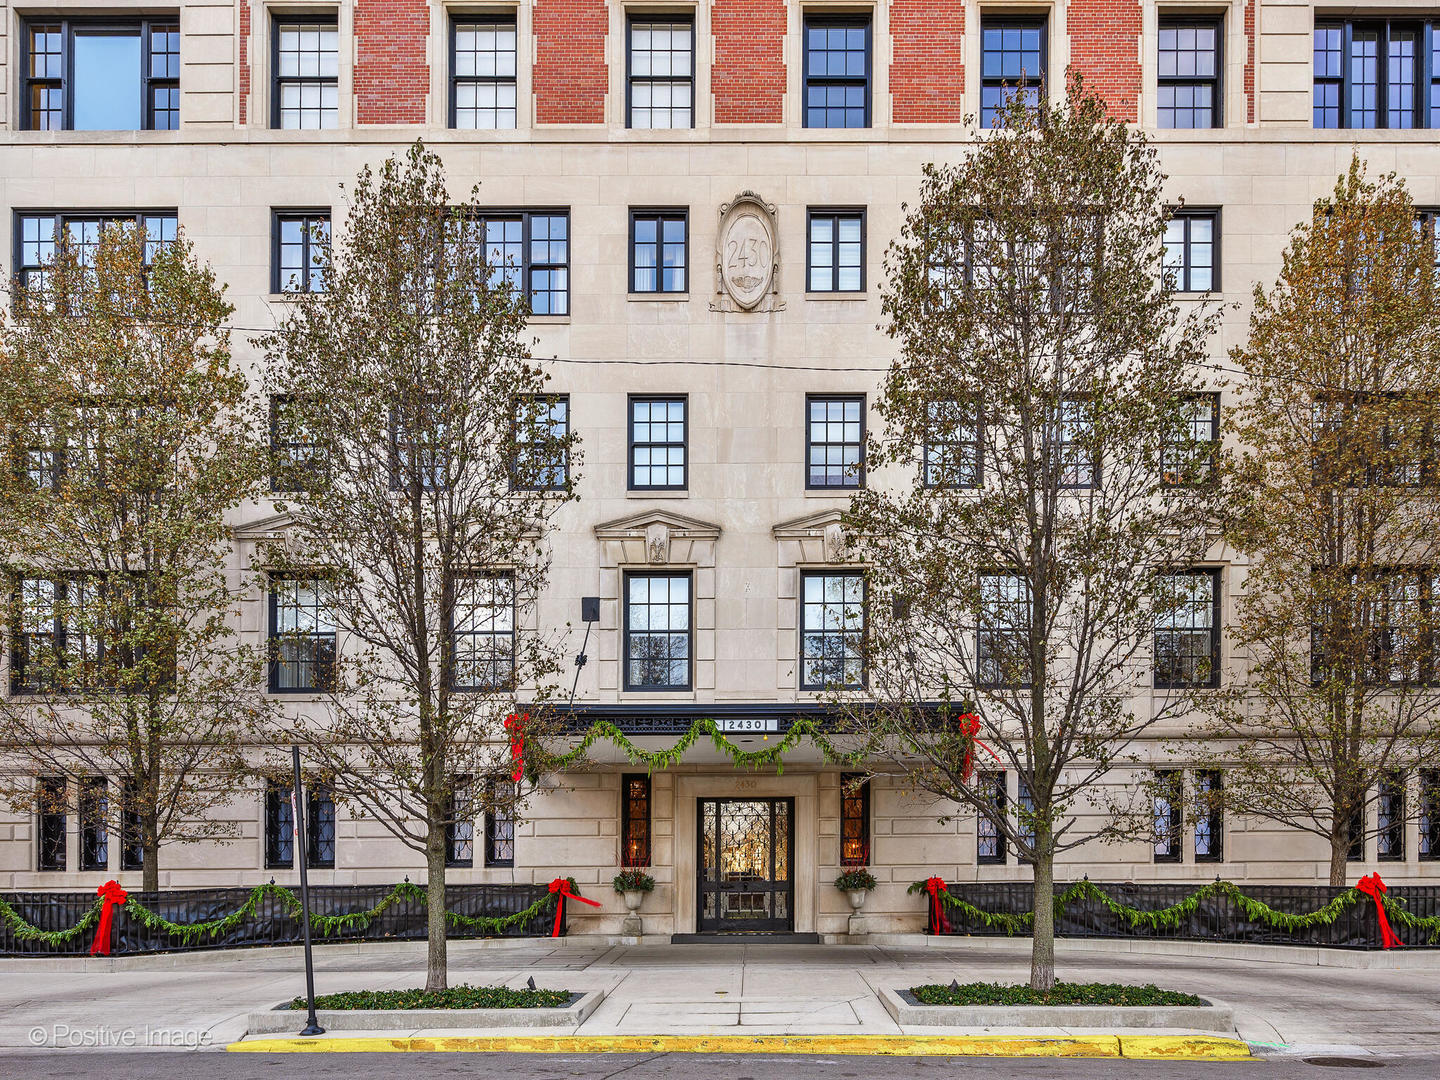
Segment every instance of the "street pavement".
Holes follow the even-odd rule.
[[[965,1029],[898,1027],[880,1004],[876,990],[930,982],[1023,981],[1028,977],[1028,941],[955,942],[947,947],[759,945],[613,945],[577,941],[452,942],[451,983],[524,985],[532,976],[541,988],[608,991],[605,1001],[577,1032],[581,1035],[822,1034],[846,1035],[959,1034]],[[303,990],[303,967],[295,950],[232,950],[108,962],[0,960],[0,1050],[43,1047],[41,1055],[7,1058],[18,1069],[43,1068],[31,1062],[60,1059],[54,1049],[118,1051],[145,1048],[212,1051],[244,1036],[246,1015],[291,998]],[[1257,960],[1114,952],[1080,940],[1058,942],[1059,975],[1068,981],[1150,982],[1232,1006],[1240,1036],[1287,1066],[1305,1056],[1385,1057],[1440,1054],[1440,953],[1422,958],[1427,967],[1395,970],[1330,967]],[[370,946],[316,947],[316,991],[417,986],[423,981],[424,943],[388,943]],[[1014,1071],[1007,1075],[1087,1076],[1090,1066],[1071,1060],[1060,1073]],[[1351,1068],[1316,1065],[1314,1075],[1345,1077]],[[627,1080],[649,1075],[642,1057],[626,1070]],[[800,1058],[786,1058],[785,1076],[798,1075]],[[0,1069],[0,1078],[49,1075]],[[536,1073],[543,1062],[532,1054],[525,1069]],[[875,1070],[920,1066],[911,1064],[874,1064]],[[481,1056],[459,1054],[443,1060],[472,1061]],[[604,1070],[553,1075],[604,1076]],[[1111,1061],[1104,1076],[1123,1075]],[[1418,1075],[1440,1080],[1440,1068]]]

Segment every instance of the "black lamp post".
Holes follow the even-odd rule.
[[[319,1026],[316,1014],[309,900],[308,895],[308,840],[306,830],[306,806],[303,796],[299,746],[292,746],[293,787],[292,792],[292,819],[294,831],[294,859],[298,862],[300,879],[307,1004],[307,1023],[298,1035],[311,1036],[325,1034],[325,1029]]]

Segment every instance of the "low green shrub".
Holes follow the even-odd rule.
[[[1200,998],[1191,994],[1159,988],[1150,983],[1142,986],[1097,983],[1085,984],[1059,983],[1048,993],[1037,992],[1028,986],[987,983],[953,984],[947,985],[930,984],[912,987],[909,992],[921,1003],[927,1005],[976,1006],[1034,1005],[1049,1006],[1091,1005],[1098,1006],[1199,1006],[1205,1004]]]
[[[565,1006],[571,998],[571,991],[561,990],[459,985],[441,991],[428,993],[421,989],[377,990],[357,990],[319,996],[315,999],[317,1009],[340,1010],[383,1010],[529,1008],[552,1008]],[[287,1007],[293,1010],[305,1010],[306,999],[297,997]]]
[[[654,878],[638,869],[626,869],[614,877],[613,882],[614,891],[618,893],[632,891],[651,892],[655,887],[656,883]]]
[[[841,891],[872,890],[876,888],[878,883],[875,877],[866,868],[852,868],[841,873],[835,881],[835,887]]]

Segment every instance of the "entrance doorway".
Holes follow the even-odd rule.
[[[748,932],[785,932],[793,929],[793,800],[789,798],[759,799],[699,799],[698,828],[698,929],[701,933]]]

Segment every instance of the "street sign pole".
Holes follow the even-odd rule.
[[[298,865],[300,879],[307,1004],[308,1010],[306,1026],[298,1033],[302,1036],[312,1036],[324,1034],[326,1030],[319,1026],[316,1015],[307,866],[308,853],[299,746],[292,746],[293,785],[291,794],[293,833],[292,857]]]

